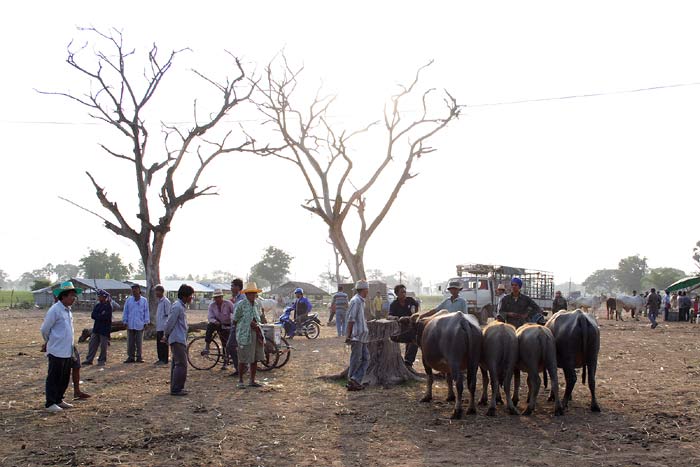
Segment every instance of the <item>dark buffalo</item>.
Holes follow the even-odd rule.
[[[420,402],[428,402],[432,400],[433,370],[445,373],[448,386],[448,401],[456,401],[451,418],[456,419],[462,416],[463,370],[467,369],[467,383],[470,394],[470,400],[467,414],[476,414],[474,397],[476,382],[476,375],[480,357],[482,334],[476,318],[472,316],[467,316],[460,312],[450,312],[443,310],[428,318],[421,318],[418,313],[410,317],[402,317],[399,321],[403,340],[412,335],[422,351],[422,361],[428,378],[426,392]],[[456,383],[457,393],[456,399],[453,387],[453,379]]]
[[[591,411],[600,412],[600,407],[595,396],[595,379],[598,355],[600,347],[600,332],[594,317],[578,309],[570,312],[561,311],[552,316],[545,326],[552,331],[555,341],[558,367],[563,369],[566,381],[566,387],[563,399],[563,406],[567,409],[576,381],[576,368],[582,368],[582,380],[585,385],[587,371],[589,379],[588,383],[591,396]],[[550,400],[553,400],[553,395],[550,395]],[[552,389],[556,388],[553,383]]]
[[[529,415],[534,411],[541,382],[538,372],[544,372],[546,388],[546,375],[549,374],[555,405],[554,412],[555,416],[563,415],[563,408],[559,398],[557,370],[556,348],[554,336],[548,328],[535,324],[525,324],[516,330],[518,345],[518,360],[515,381],[514,399],[519,400],[518,394],[520,382],[520,371],[528,372],[528,406],[522,415]]]
[[[514,368],[518,359],[518,340],[515,327],[509,324],[494,321],[483,329],[481,357],[480,364],[483,386],[482,396],[478,404],[486,406],[488,399],[487,390],[490,376],[492,391],[491,403],[485,415],[494,416],[496,412],[496,402],[500,400],[500,385],[504,388],[506,399],[507,408],[510,414],[517,415],[518,411],[511,397],[511,385]]]

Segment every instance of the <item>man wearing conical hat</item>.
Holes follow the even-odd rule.
[[[82,293],[82,289],[75,287],[71,281],[62,282],[53,292],[57,300],[52,307],[48,310],[40,330],[45,343],[48,360],[48,372],[46,380],[46,410],[52,414],[74,407],[63,400],[65,393],[70,381],[71,370],[73,363],[74,329],[71,307],[77,299],[77,295]]]

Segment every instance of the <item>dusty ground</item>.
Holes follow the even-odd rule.
[[[541,393],[533,417],[508,416],[501,406],[495,419],[479,414],[454,423],[447,419],[452,406],[442,401],[447,393],[443,382],[437,382],[436,403],[419,404],[423,383],[388,389],[374,388],[350,394],[339,384],[320,381],[317,376],[341,371],[349,355],[329,327],[318,340],[297,340],[289,366],[261,375],[262,390],[237,390],[227,372],[190,370],[187,383],[190,395],[181,399],[168,395],[169,369],[155,367],[155,342],[145,342],[146,365],[121,364],[125,357],[125,339],[115,339],[110,348],[108,365],[103,369],[94,366],[83,369],[84,389],[95,397],[58,416],[43,412],[43,387],[46,369],[45,356],[39,352],[39,326],[44,312],[0,310],[0,365],[5,381],[0,388],[0,466],[48,465],[231,466],[337,465],[342,466],[524,465],[679,466],[700,465],[700,326],[665,322],[654,332],[641,322],[618,323],[601,320],[602,341],[598,377],[599,400],[604,411],[597,415],[588,411],[589,391],[578,383],[570,409],[564,417],[552,417],[552,406]],[[75,313],[76,331],[89,324],[89,314]],[[78,344],[83,357],[87,351],[86,344]],[[526,396],[521,395],[521,410]]]

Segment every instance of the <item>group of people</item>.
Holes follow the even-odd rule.
[[[45,390],[47,411],[54,413],[73,407],[64,399],[72,371],[74,383],[74,397],[84,399],[91,396],[79,390],[80,377],[79,370],[82,365],[92,365],[96,356],[98,366],[104,366],[107,362],[113,318],[113,308],[110,294],[103,290],[96,291],[98,301],[94,307],[91,316],[94,321],[87,356],[82,363],[74,342],[73,316],[71,308],[83,290],[75,287],[71,281],[65,281],[54,291],[55,303],[48,310],[40,329],[48,359],[48,370]],[[215,330],[221,339],[225,354],[225,361],[230,361],[236,370],[231,375],[239,377],[238,388],[260,387],[256,380],[256,362],[264,359],[264,339],[260,325],[264,320],[258,294],[262,292],[253,281],[243,286],[242,279],[234,279],[231,284],[232,299],[224,300],[222,290],[217,290],[209,307],[206,338],[207,352]],[[187,339],[188,331],[187,310],[195,295],[192,286],[182,284],[177,292],[177,300],[170,302],[162,285],[157,285],[154,289],[157,302],[155,330],[156,336],[157,365],[171,364],[170,394],[176,396],[186,395],[185,385],[187,376]],[[142,345],[144,331],[150,323],[149,301],[142,295],[140,285],[134,284],[131,289],[131,294],[124,304],[122,320],[127,332],[127,357],[124,363],[143,363]],[[248,384],[244,384],[243,376],[247,372],[250,376]]]

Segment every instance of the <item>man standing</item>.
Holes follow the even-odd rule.
[[[552,306],[552,312],[553,314],[558,312],[558,311],[562,310],[566,311],[568,306],[567,301],[562,296],[561,291],[556,291]]]
[[[48,311],[40,330],[45,343],[48,360],[48,371],[45,390],[46,396],[45,409],[51,413],[61,412],[73,406],[63,400],[65,393],[70,381],[72,363],[74,337],[73,320],[71,308],[76,299],[78,294],[82,293],[82,289],[74,287],[73,282],[65,281],[53,293],[58,299]]]
[[[249,365],[250,379],[248,386],[253,387],[260,387],[261,385],[255,381],[256,371],[256,362],[264,360],[264,340],[260,326],[261,322],[260,312],[262,308],[256,296],[263,291],[257,288],[256,282],[248,282],[242,292],[246,298],[237,304],[232,320],[236,328],[238,347],[238,356],[239,364],[238,368],[239,382],[237,387],[244,390],[243,375]]]
[[[187,351],[186,349],[188,326],[186,314],[187,310],[187,305],[192,301],[194,294],[194,290],[190,285],[182,284],[178,290],[178,299],[171,307],[169,316],[164,329],[163,341],[167,341],[170,345],[172,354],[170,394],[176,396],[188,395],[184,388],[187,375]]]
[[[665,290],[665,293],[663,297],[664,317],[664,321],[668,321],[668,314],[671,308],[671,305],[670,294],[668,290]]]
[[[158,365],[163,365],[168,364],[169,356],[169,350],[168,343],[163,341],[165,326],[169,317],[171,306],[171,302],[165,295],[165,291],[163,285],[159,284],[154,288],[156,299],[158,300],[156,316],[156,331],[157,353],[158,359],[155,363]]]
[[[377,319],[381,319],[382,317],[382,307],[383,303],[380,291],[377,291],[375,296],[372,302],[373,314],[374,318]]]
[[[435,314],[435,313],[444,309],[450,312],[461,312],[464,314],[468,314],[467,303],[464,298],[458,296],[463,287],[460,280],[449,281],[447,290],[450,292],[451,296],[447,298],[436,307],[422,315],[422,317],[429,317]]]
[[[123,363],[143,363],[142,352],[143,330],[145,326],[150,323],[149,307],[146,298],[141,295],[141,290],[138,284],[131,285],[132,294],[126,301],[124,305],[123,318],[123,322],[127,328],[127,358]]]
[[[369,364],[369,353],[368,346],[369,334],[365,317],[365,300],[369,292],[368,283],[361,280],[356,283],[355,289],[357,294],[350,300],[347,321],[347,337],[345,342],[351,346],[350,362],[348,372],[348,380],[347,387],[348,391],[357,391],[363,389],[362,380]]]
[[[517,328],[528,322],[544,324],[545,320],[540,308],[531,298],[519,292],[523,284],[521,278],[515,277],[511,281],[511,294],[505,295],[501,302],[501,306],[496,319],[499,321],[514,325]]]
[[[294,313],[294,318],[297,328],[301,328],[301,326],[306,319],[308,315],[312,308],[312,305],[308,299],[304,296],[304,292],[302,288],[296,288],[294,292],[296,299],[293,304],[295,315]]]
[[[690,317],[690,309],[692,306],[692,302],[686,291],[680,291],[678,301],[679,317],[679,321],[689,321]]]
[[[230,362],[234,370],[231,376],[238,376],[238,359],[236,331],[235,323],[232,322],[232,326],[230,330],[229,336],[226,347]],[[240,292],[243,288],[243,281],[239,278],[234,278],[231,283],[231,290],[232,296],[230,300],[233,306],[233,311],[235,314],[235,309],[238,303],[245,299],[245,295]]]
[[[334,295],[332,299],[331,312],[335,314],[337,334],[340,337],[345,335],[346,327],[347,312],[349,304],[349,297],[343,290],[343,285],[338,285],[338,292]]]
[[[83,365],[91,365],[99,347],[100,353],[97,365],[104,366],[106,361],[112,322],[112,307],[109,299],[110,297],[109,293],[101,289],[97,291],[98,302],[93,309],[91,317],[94,321],[92,332],[89,343],[89,350]]]
[[[661,304],[661,298],[656,292],[655,288],[651,288],[651,292],[647,298],[646,304],[648,308],[648,316],[651,323],[651,329],[655,329],[658,325],[656,320]]]
[[[228,341],[231,324],[231,319],[234,309],[233,302],[223,299],[223,291],[220,289],[216,289],[213,295],[213,301],[208,308],[208,321],[205,339],[205,352],[208,353],[214,330],[218,332],[220,340],[222,344],[224,353],[226,353],[226,345]],[[227,359],[225,356],[223,368],[226,368]]]
[[[389,316],[394,317],[398,319],[404,316],[410,316],[415,313],[419,312],[419,305],[413,297],[407,297],[406,292],[406,288],[404,284],[399,284],[394,287],[396,298],[391,304],[389,311]],[[404,362],[407,367],[412,368],[419,346],[415,343],[407,343],[406,346],[404,356]]]
[[[501,304],[503,297],[505,297],[506,293],[506,289],[504,285],[500,283],[497,287],[495,295],[495,307],[493,311],[493,317],[495,318],[497,315],[500,309]]]

